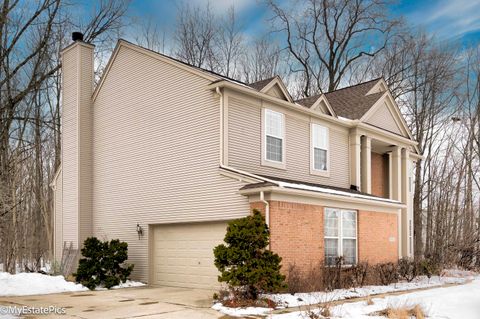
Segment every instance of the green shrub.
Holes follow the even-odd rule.
[[[124,264],[128,257],[128,244],[125,242],[121,242],[117,239],[103,242],[94,237],[85,239],[84,246],[81,250],[83,258],[80,259],[77,271],[74,275],[77,283],[81,284],[92,290],[101,285],[108,289],[119,284],[126,281],[132,272],[134,265]]]
[[[259,293],[266,292],[276,292],[285,287],[285,276],[280,273],[281,265],[281,257],[265,248],[269,245],[269,231],[263,217],[258,210],[253,210],[253,214],[249,216],[232,221],[228,225],[226,234],[224,240],[226,244],[222,244],[214,248],[215,264],[221,274],[217,279],[221,282],[226,282],[229,286],[231,290],[236,292],[236,296],[246,299],[256,299]]]

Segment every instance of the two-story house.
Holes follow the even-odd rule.
[[[321,262],[329,263],[341,255],[350,265],[364,259],[372,263],[395,260],[412,254],[412,163],[419,158],[415,142],[384,80],[378,79],[294,102],[279,76],[248,85],[193,66],[122,40],[117,45],[98,85],[94,87],[94,47],[78,39],[62,52],[63,97],[62,124],[62,164],[52,184],[55,190],[55,258],[60,261],[65,242],[78,249],[89,235],[107,239],[118,238],[129,243],[129,261],[135,264],[134,277],[150,284],[186,287],[212,287],[217,285],[217,271],[213,264],[213,248],[223,240],[228,221],[248,215],[254,207],[263,212],[271,231],[270,249],[281,255],[284,272],[292,262],[304,271]]]

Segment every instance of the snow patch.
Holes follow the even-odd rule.
[[[18,296],[35,295],[71,292],[87,291],[89,289],[82,285],[67,281],[63,276],[52,276],[36,273],[21,273],[13,275],[5,272],[0,272],[0,296]],[[145,286],[144,283],[128,280],[127,281],[111,288],[114,289],[137,287]],[[98,288],[95,290],[106,290],[106,288]]]
[[[121,283],[118,285],[112,287],[109,289],[118,289],[127,288],[138,287],[147,286],[144,283],[135,281],[128,280],[124,283]],[[99,287],[98,287],[94,290],[99,291],[108,290],[107,288]]]
[[[236,308],[232,308],[224,306],[220,303],[216,303],[211,307],[215,310],[227,315],[237,317],[250,316],[261,315],[265,315],[271,312],[274,309],[268,308],[256,307]]]
[[[364,301],[343,304],[336,306],[331,309],[332,318],[355,319],[370,319],[385,318],[380,316],[372,316],[371,314],[385,309],[391,307],[413,307],[419,304],[429,319],[459,318],[464,319],[478,319],[480,312],[480,277],[465,285],[445,287],[440,287],[429,290],[414,292],[397,296],[388,296],[384,298],[372,298],[373,304],[369,305]],[[302,319],[306,318],[304,310],[289,313],[269,316],[272,319]],[[314,312],[319,313],[318,308]]]
[[[82,285],[66,281],[63,276],[52,276],[35,273],[21,273],[13,275],[9,273],[1,272],[0,275],[0,296],[19,296],[32,295],[47,294],[67,292],[84,291],[88,289]]]
[[[278,305],[278,308],[301,307],[307,308],[315,304],[368,296],[372,296],[381,294],[442,286],[446,284],[460,284],[474,278],[475,273],[458,271],[451,273],[458,275],[449,277],[434,276],[429,279],[425,276],[420,276],[416,278],[411,282],[401,282],[385,286],[366,286],[361,288],[339,289],[329,292],[322,292],[287,294],[268,294],[261,296],[272,300]],[[365,301],[339,305],[333,309],[335,317],[344,318],[366,318],[370,319],[379,318],[383,318],[369,315],[370,313],[382,310],[390,306],[398,307],[410,305],[408,297],[396,296],[397,299],[390,297],[374,299],[374,305],[368,306]],[[240,308],[228,308],[217,302],[212,308],[225,314],[231,316],[266,315],[274,309],[256,307]],[[272,318],[289,319],[305,318],[305,312],[295,312],[278,315],[272,315]],[[476,277],[477,284],[480,291],[480,278]],[[442,287],[437,290],[442,290],[448,289],[451,287]],[[424,310],[428,311],[428,305],[424,305]],[[480,313],[480,293],[479,296],[479,309],[478,313]],[[412,306],[414,306],[416,300],[413,299]],[[361,317],[363,312],[366,317]],[[414,295],[413,293],[404,296]],[[316,307],[312,306],[312,310]]]
[[[348,299],[393,292],[405,291],[414,289],[432,287],[453,283],[462,283],[467,280],[463,278],[444,277],[434,276],[429,279],[425,276],[421,276],[410,282],[402,282],[393,284],[386,286],[367,286],[359,288],[339,289],[329,292],[297,293],[293,295],[291,294],[270,294],[263,296],[272,300],[279,305],[286,307],[304,306],[318,303]]]

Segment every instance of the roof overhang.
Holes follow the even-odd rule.
[[[265,187],[244,189],[239,191],[240,195],[250,196],[259,194],[260,192],[269,193],[274,193],[287,195],[291,195],[297,197],[304,197],[326,201],[349,204],[362,205],[374,206],[379,208],[383,208],[396,210],[406,208],[406,205],[398,202],[376,200],[365,198],[352,197],[312,191],[276,186],[269,186]]]
[[[243,176],[253,180],[266,182],[270,185],[266,186],[261,185],[256,187],[243,188],[239,190],[240,194],[247,196],[257,195],[261,192],[284,194],[299,196],[345,203],[361,204],[379,207],[384,207],[392,209],[397,209],[406,208],[406,205],[398,201],[390,199],[378,197],[360,193],[350,193],[346,191],[337,190],[321,187],[297,183],[284,182],[250,173],[246,172],[227,166],[220,166],[220,170],[224,170],[230,174],[239,178]]]

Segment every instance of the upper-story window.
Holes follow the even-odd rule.
[[[264,120],[265,118],[265,160],[280,163],[284,163],[284,131],[285,123],[284,114],[269,109],[265,109]]]
[[[328,128],[315,123],[311,123],[311,128],[312,164],[312,173],[324,173],[328,172],[329,160],[329,133]]]

